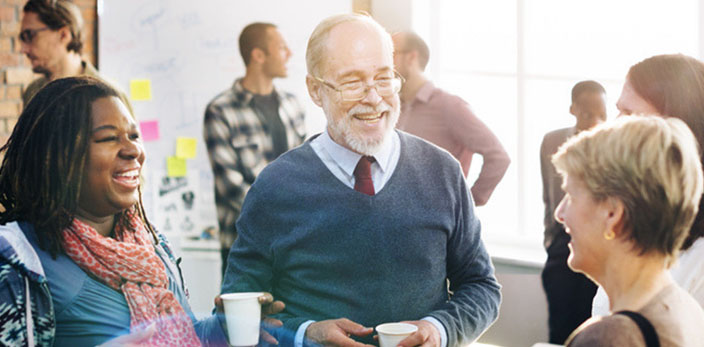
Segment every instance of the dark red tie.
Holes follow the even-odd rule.
[[[370,156],[362,156],[359,161],[354,171],[355,183],[354,188],[355,190],[371,196],[375,194],[374,186],[371,175],[371,164],[375,161],[374,157]]]

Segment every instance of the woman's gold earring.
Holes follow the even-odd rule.
[[[613,240],[615,237],[616,236],[613,230],[610,230],[604,233],[604,238],[607,240]]]

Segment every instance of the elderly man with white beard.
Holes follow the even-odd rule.
[[[248,193],[237,226],[239,237],[230,252],[222,292],[268,291],[287,306],[277,317],[285,324],[275,334],[282,345],[317,345],[362,346],[373,343],[373,327],[379,323],[405,321],[419,327],[416,332],[401,342],[400,346],[455,346],[467,344],[476,339],[497,317],[500,300],[500,287],[495,278],[492,264],[480,238],[480,224],[474,212],[471,197],[459,164],[450,154],[418,138],[394,129],[399,113],[399,92],[403,79],[393,70],[393,45],[390,35],[370,17],[357,14],[346,14],[327,18],[317,26],[309,40],[306,56],[308,75],[306,81],[311,99],[324,110],[327,120],[327,130],[278,158],[262,172]]]

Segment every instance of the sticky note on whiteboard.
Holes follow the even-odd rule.
[[[158,140],[160,138],[159,131],[159,124],[158,120],[153,120],[151,121],[144,121],[140,122],[140,129],[143,141],[146,142]]]
[[[167,159],[167,175],[170,177],[183,177],[187,175],[187,164],[185,159],[174,156],[168,156]]]
[[[151,82],[149,79],[134,79],[130,81],[130,89],[131,99],[137,101],[147,101],[152,99]]]
[[[197,139],[190,137],[177,137],[176,155],[177,157],[187,159],[194,158],[196,155],[196,149]]]

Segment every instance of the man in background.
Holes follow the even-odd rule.
[[[327,18],[318,25],[309,39],[306,57],[308,72],[306,82],[311,99],[326,113],[326,131],[280,157],[263,171],[249,192],[237,224],[239,236],[231,250],[221,292],[268,291],[286,304],[285,310],[276,317],[284,323],[284,333],[277,335],[281,344],[299,346],[306,340],[318,345],[353,346],[356,339],[372,345],[373,326],[384,322],[409,321],[419,329],[403,342],[402,346],[460,346],[472,342],[497,318],[501,289],[493,274],[493,266],[480,238],[481,228],[463,175],[455,159],[445,151],[415,137],[394,129],[399,114],[401,79],[393,70],[393,45],[390,35],[370,17],[359,14],[344,14]]]
[[[581,81],[574,86],[571,94],[572,102],[569,112],[576,117],[576,125],[547,133],[542,142],[540,152],[540,160],[543,185],[543,198],[545,206],[544,227],[544,243],[548,256],[542,275],[543,286],[548,300],[549,318],[549,343],[563,344],[570,333],[591,316],[592,300],[598,287],[584,275],[571,271],[566,262],[570,252],[568,246],[571,237],[565,232],[564,225],[556,221],[554,212],[564,195],[561,176],[557,173],[551,161],[552,156],[567,139],[581,131],[589,129],[606,120],[605,93],[603,86],[594,81]]]
[[[305,136],[304,113],[294,95],[277,90],[273,84],[273,79],[287,77],[287,62],[291,56],[291,52],[276,26],[269,23],[252,23],[245,27],[239,37],[240,52],[246,67],[245,76],[236,80],[232,87],[217,95],[206,107],[204,122],[204,136],[215,181],[215,196],[220,233],[222,264],[222,272],[224,273],[230,248],[237,236],[235,225],[247,191],[264,167],[284,152],[301,144]]]
[[[71,2],[66,0],[30,0],[24,5],[19,38],[21,43],[21,52],[27,56],[31,63],[33,72],[44,75],[29,84],[22,94],[23,104],[26,106],[30,99],[46,84],[56,79],[81,75],[89,75],[103,80],[94,66],[84,59],[81,54],[83,46],[83,19],[79,8]],[[118,89],[121,98],[132,114],[132,108],[126,96]]]
[[[467,103],[459,97],[448,93],[436,87],[425,77],[424,72],[429,60],[429,50],[427,45],[417,34],[410,32],[403,32],[393,35],[394,47],[394,64],[396,69],[405,79],[404,86],[400,93],[402,104],[400,117],[397,128],[420,137],[447,150],[460,162],[464,175],[468,174],[473,155],[477,153],[483,157],[483,163],[479,176],[473,184],[471,190],[476,205],[481,206],[486,204],[493,191],[504,175],[510,163],[508,155],[495,135],[472,111]]]

